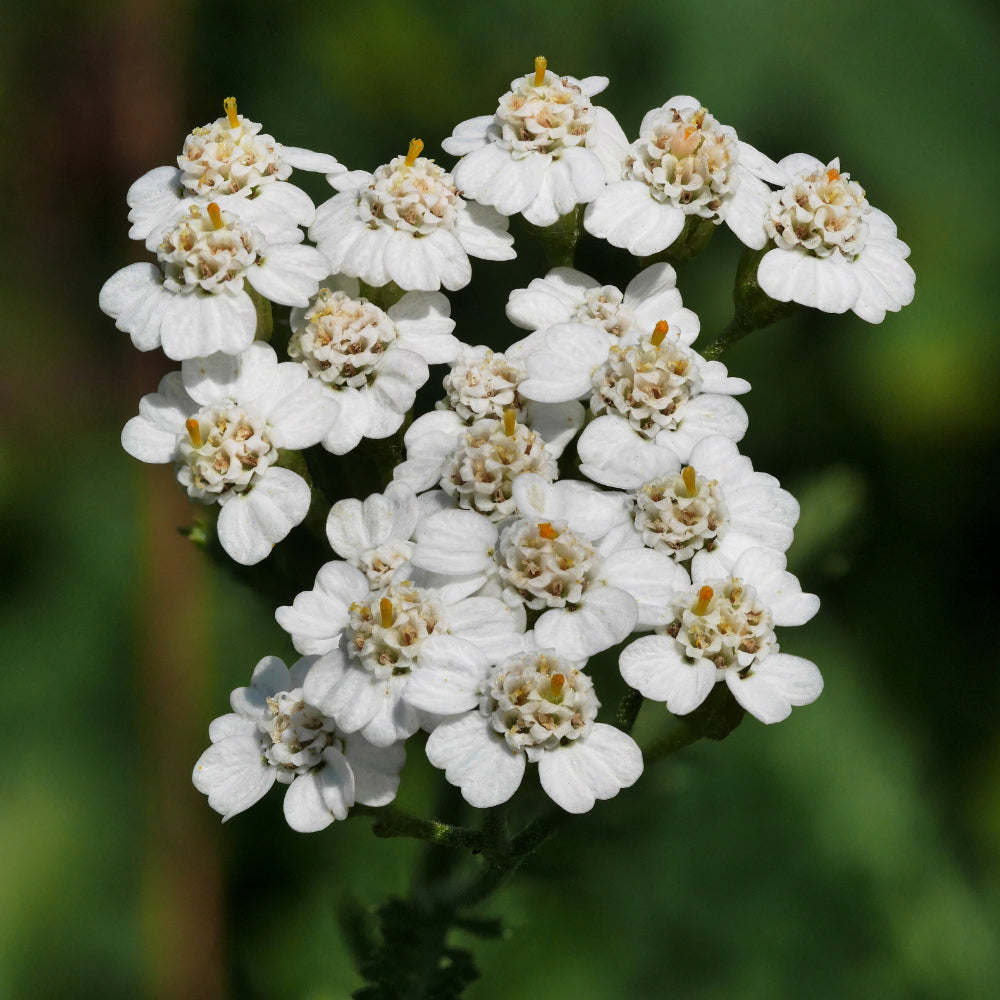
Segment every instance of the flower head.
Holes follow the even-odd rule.
[[[424,143],[413,139],[407,156],[398,156],[371,174],[359,171],[332,179],[341,192],[320,206],[309,234],[328,261],[331,271],[359,278],[373,287],[393,282],[401,288],[411,290],[460,289],[472,279],[469,255],[491,260],[506,260],[515,257],[505,219],[490,209],[463,200],[450,175],[432,160],[418,155]]]
[[[691,96],[676,96],[661,107],[646,114],[640,126],[640,135],[620,161],[620,175],[589,205],[583,222],[589,232],[642,257],[665,250],[680,236],[688,217],[697,216],[717,225],[724,221],[746,245],[756,248],[764,246],[763,215],[768,188],[764,182],[780,175],[772,161],[739,139],[731,127],[721,124]]]
[[[841,173],[837,158],[825,165],[807,154],[793,154],[779,162],[785,173],[786,186],[771,195],[765,218],[766,234],[775,245],[760,261],[756,277],[762,291],[775,300],[800,304],[836,314],[850,310],[870,323],[882,322],[887,311],[897,311],[913,300],[915,275],[906,260],[910,247],[896,238],[896,226],[888,216],[870,205],[862,188],[845,173]]]
[[[542,787],[557,804],[573,814],[590,810],[598,799],[609,799],[636,781],[642,770],[641,752],[630,737],[611,726],[595,722],[599,705],[592,681],[577,662],[565,659],[554,649],[532,649],[503,661],[476,685],[460,668],[436,678],[437,687],[427,684],[421,693],[423,704],[430,708],[438,704],[434,698],[449,685],[463,688],[466,713],[438,724],[428,740],[426,750],[430,763],[445,770],[447,780],[461,788],[464,799],[476,807],[489,807],[507,801],[519,788],[528,763],[537,764]]]
[[[209,804],[227,820],[257,802],[275,782],[287,786],[283,809],[289,826],[300,832],[319,831],[335,820],[344,820],[355,802],[378,807],[394,800],[405,752],[400,745],[377,749],[359,736],[341,733],[334,721],[305,699],[302,688],[316,657],[303,657],[288,670],[278,657],[265,657],[256,667],[250,687],[237,689],[231,696],[233,713],[216,719],[209,728],[212,745],[197,761],[192,777],[196,788],[209,796]]]
[[[173,462],[180,482],[195,502],[220,505],[217,533],[222,546],[233,559],[247,566],[259,562],[305,517],[310,503],[310,489],[300,475],[277,465],[281,448],[299,449],[316,444],[336,417],[338,407],[296,364],[278,362],[272,348],[257,342],[239,356],[218,354],[185,362],[181,371],[164,376],[157,393],[142,398],[139,415],[129,421],[121,433],[124,450],[143,461],[157,463]]]
[[[557,75],[548,70],[544,57],[537,57],[535,71],[512,81],[510,91],[500,97],[495,115],[471,119],[458,125],[450,138],[441,143],[446,151],[462,158],[454,170],[455,183],[465,196],[494,207],[503,215],[523,214],[527,222],[547,227],[579,205],[591,201],[614,175],[616,158],[627,142],[620,127],[608,110],[592,104],[590,98],[608,85],[605,77],[576,78]]]

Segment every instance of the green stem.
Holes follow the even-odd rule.
[[[485,838],[481,832],[435,820],[425,820],[391,807],[378,808],[356,805],[350,815],[366,815],[374,818],[373,833],[380,838],[409,837],[425,841],[432,845],[464,849],[481,853],[485,848]]]
[[[559,266],[573,268],[575,260],[575,250],[581,231],[581,223],[584,206],[581,205],[565,215],[561,216],[554,224],[546,227],[537,226],[525,221],[525,227],[541,243],[550,269]]]
[[[643,703],[643,696],[636,690],[628,688],[620,701],[616,715],[616,724],[618,728],[627,733],[631,732]]]

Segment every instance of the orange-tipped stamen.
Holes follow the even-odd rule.
[[[538,88],[544,84],[547,68],[547,59],[543,56],[537,56],[535,59],[535,73],[533,85]]]
[[[407,156],[405,159],[405,166],[412,167],[420,154],[424,148],[424,144],[422,140],[418,138],[414,138],[410,140]]]
[[[687,466],[682,469],[682,476],[684,484],[688,492],[689,496],[694,496],[696,492],[696,474],[694,468],[690,466]]]
[[[512,408],[504,409],[503,416],[504,429],[506,436],[513,437],[515,433],[517,412]]]
[[[214,229],[218,230],[224,227],[224,223],[221,210],[217,203],[211,202],[206,208]]]
[[[195,448],[199,448],[203,445],[203,440],[201,435],[199,422],[194,416],[185,420],[185,425],[190,441]]]
[[[391,600],[387,596],[380,599],[379,605],[381,620],[381,624],[382,628],[388,628],[392,625],[393,619],[393,608]]]
[[[669,326],[666,320],[661,320],[656,323],[651,339],[652,346],[659,346],[666,336],[669,330]]]
[[[237,128],[239,125],[239,120],[237,112],[237,102],[235,97],[231,96],[224,99],[224,110],[227,116],[230,128]]]
[[[713,589],[708,586],[703,586],[699,592],[698,600],[694,608],[694,614],[700,616],[705,614],[714,595]]]
[[[540,537],[550,540],[553,540],[558,537],[559,533],[549,522],[543,522],[538,525],[538,533]]]
[[[562,690],[565,684],[565,675],[558,673],[552,676],[550,680],[550,688],[553,694],[557,696],[561,695]]]
[[[840,172],[836,169],[829,169],[826,174],[828,182],[832,182],[838,180],[840,176]]]

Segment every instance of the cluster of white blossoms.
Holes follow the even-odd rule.
[[[586,231],[638,256],[666,255],[697,229],[725,224],[755,256],[760,295],[878,322],[913,298],[913,275],[892,223],[839,166],[799,154],[772,162],[690,97],[675,97],[647,113],[631,144],[609,111],[590,102],[608,80],[555,75],[542,58],[499,99],[496,113],[464,122],[441,145],[460,160],[450,170],[423,156],[422,141],[374,172],[348,170],[331,156],[281,145],[225,101],[225,117],[188,135],[175,167],[155,168],[129,189],[131,231],[158,259],[125,267],[104,284],[99,304],[141,351],[160,347],[181,369],[166,375],[121,433],[124,449],[144,462],[170,463],[191,500],[217,512],[214,531],[225,553],[243,566],[259,563],[304,520],[330,545],[326,563],[274,617],[301,657],[290,669],[270,655],[232,696],[233,713],[215,720],[193,781],[225,819],[251,806],[276,782],[286,785],[285,817],[296,830],[320,830],[358,804],[380,807],[395,798],[406,741],[424,731],[427,757],[474,807],[496,806],[512,798],[532,764],[546,795],[568,812],[583,812],[638,781],[643,754],[628,732],[603,720],[600,693],[613,681],[681,716],[696,712],[718,683],[752,716],[771,724],[818,697],[824,683],[814,663],[780,650],[777,629],[807,622],[819,608],[785,566],[799,512],[796,500],[737,450],[750,421],[738,398],[751,386],[696,349],[700,320],[683,302],[668,260],[646,261],[623,290],[563,264],[508,294],[508,329],[488,346],[460,340],[446,294],[470,283],[473,258],[498,262],[515,256],[507,218],[519,212],[532,227]],[[293,167],[323,173],[336,193],[318,207],[289,180]],[[438,401],[416,413],[417,393],[440,365]],[[271,323],[272,306],[286,307],[287,322]]]

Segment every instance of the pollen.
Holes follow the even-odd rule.
[[[504,428],[505,434],[509,437],[514,437],[516,426],[516,411],[512,408],[504,409],[503,418]]]
[[[391,600],[387,596],[380,599],[379,605],[381,620],[381,626],[386,629],[392,626],[393,620],[393,606]]]
[[[557,673],[551,676],[550,685],[553,694],[557,696],[561,694],[566,680],[565,676],[561,673]]]
[[[669,326],[666,320],[660,320],[655,325],[653,334],[651,336],[651,342],[653,346],[659,346],[663,341],[669,330]]]
[[[195,448],[200,448],[203,443],[201,434],[199,421],[195,417],[191,417],[185,421],[185,425],[190,441]]]
[[[217,230],[222,229],[225,224],[222,217],[221,209],[217,203],[211,202],[207,207],[207,211],[213,226]]]
[[[543,56],[537,56],[535,59],[535,74],[533,84],[536,87],[540,87],[544,84],[547,67],[547,59]]]
[[[690,496],[696,495],[696,473],[693,467],[687,466],[683,468],[681,475],[683,479],[684,484]]]
[[[412,167],[420,154],[424,148],[424,144],[422,140],[418,138],[414,138],[410,140],[407,156],[405,159],[405,166]]]
[[[832,168],[828,170],[826,175],[828,182],[832,182],[838,180],[840,176],[839,170]]]
[[[552,524],[548,522],[543,522],[538,525],[538,532],[539,536],[548,540],[553,540],[557,538],[559,534],[557,530],[553,528]]]
[[[708,586],[703,586],[699,591],[698,600],[693,610],[695,615],[702,616],[707,612],[709,604],[714,596],[714,592],[712,588]]]
[[[228,119],[230,128],[237,128],[239,125],[239,118],[237,112],[237,102],[235,97],[231,96],[225,99],[223,103],[224,109]]]

